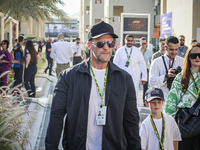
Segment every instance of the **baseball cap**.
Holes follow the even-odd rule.
[[[145,99],[148,103],[149,102],[154,99],[158,98],[164,100],[164,95],[162,90],[158,88],[151,88],[147,90],[145,94]]]
[[[114,33],[113,27],[109,24],[104,22],[104,21],[99,22],[101,23],[96,24],[93,26],[92,27],[90,30],[89,34],[88,35],[88,41],[89,41],[93,38],[97,38],[107,34],[110,34],[113,38],[117,38],[119,37],[115,34]]]

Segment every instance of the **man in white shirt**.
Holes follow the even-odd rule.
[[[75,65],[81,62],[82,61],[83,47],[81,43],[80,45],[80,38],[76,38],[76,40],[75,44],[72,45],[73,53],[73,57],[74,55],[73,60],[73,65]]]
[[[170,83],[172,83],[173,79],[175,76],[175,68],[176,70],[179,65],[182,69],[183,63],[183,58],[177,55],[179,44],[178,38],[173,36],[171,36],[167,38],[166,43],[166,52],[163,56],[159,57],[152,62],[150,69],[149,78],[150,86],[155,86],[162,89],[162,90],[164,94],[164,98],[166,99],[170,89]],[[165,66],[166,63],[166,68]]]
[[[147,39],[146,37],[142,37],[140,40],[140,48],[139,48],[141,52],[142,53],[146,64],[147,74],[147,81],[143,86],[143,103],[145,107],[145,93],[148,89],[148,84],[149,72],[149,68],[151,63],[152,55],[152,50],[151,52],[148,48],[147,50]]]
[[[132,77],[134,84],[136,92],[137,102],[137,107],[139,112],[141,110],[141,106],[139,101],[138,99],[139,83],[142,78],[142,82],[143,86],[146,82],[147,80],[147,71],[145,61],[142,55],[142,54],[138,48],[134,46],[133,45],[134,38],[133,35],[127,35],[125,38],[125,46],[122,47],[118,49],[115,55],[113,62],[115,64],[129,73]]]
[[[68,68],[69,67],[70,67],[71,58],[73,54],[72,55],[72,51],[71,46],[69,42],[64,41],[64,35],[61,33],[59,33],[57,37],[58,39],[58,41],[53,44],[52,45],[50,56],[52,58],[56,58],[56,62],[57,66],[56,71],[57,77],[58,77],[61,71]]]

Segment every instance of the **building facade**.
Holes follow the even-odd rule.
[[[57,39],[57,35],[60,33],[63,33],[65,37],[65,41],[66,40],[72,41],[71,40],[76,38],[79,37],[79,23],[78,19],[67,19],[65,24],[61,19],[53,19],[52,23],[51,21],[46,21],[45,24],[45,34],[46,38],[52,37],[51,38]]]
[[[153,38],[154,30],[154,4],[153,0],[125,0],[81,0],[80,21],[80,27],[79,29],[80,37],[85,43],[87,40],[87,35],[89,30],[91,26],[103,20],[108,23],[112,25],[114,28],[115,33],[119,36],[118,42],[120,45],[119,41],[121,41],[120,36],[121,38],[121,13],[139,13],[150,14],[150,38]]]
[[[26,37],[30,37],[32,36],[36,38],[34,40],[38,41],[41,40],[45,40],[45,21],[41,19],[40,19],[37,21],[30,17],[28,22],[24,19],[22,19],[21,26],[21,34],[25,36]]]
[[[190,46],[192,38],[193,39],[197,39],[199,43],[200,41],[200,32],[196,32],[199,30],[200,30],[200,15],[199,17],[200,11],[200,0],[175,0],[177,1],[171,0],[161,0],[161,14],[172,12],[172,32],[174,36],[184,35],[185,37],[185,44],[188,46]]]

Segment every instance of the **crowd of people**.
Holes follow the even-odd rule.
[[[140,37],[140,48],[134,47],[134,36],[130,34],[126,35],[124,41],[125,45],[121,47],[117,44],[117,40],[118,36],[115,34],[112,26],[102,21],[91,28],[88,35],[88,41],[85,45],[81,44],[81,39],[78,38],[72,43],[65,41],[63,33],[59,33],[55,43],[50,37],[46,45],[46,58],[48,63],[44,72],[52,76],[53,72],[52,68],[55,58],[56,66],[56,73],[58,80],[54,92],[49,123],[46,136],[45,145],[47,150],[57,150],[61,136],[63,131],[62,145],[64,149],[76,149],[99,150],[103,149],[116,150],[165,150],[196,150],[200,149],[200,134],[196,134],[183,130],[181,123],[176,119],[181,119],[185,121],[184,125],[190,124],[194,117],[200,117],[199,109],[200,79],[199,75],[200,69],[200,44],[193,38],[189,49],[185,44],[185,38],[183,34],[178,37],[170,36],[165,39],[160,37],[159,44],[159,51],[154,53],[146,37]],[[15,81],[14,86],[20,87],[22,80],[23,65],[25,62],[24,77],[24,85],[30,97],[35,97],[35,75],[37,72],[37,63],[41,56],[43,43],[39,42],[38,51],[37,53],[31,40],[26,42],[24,52],[22,48],[24,41],[23,36],[19,36],[18,41],[10,54],[8,51],[9,43],[6,39],[1,42],[2,49],[0,52],[1,62],[1,84],[7,86],[7,76],[3,74],[9,69],[9,65],[13,62],[14,77]],[[141,110],[141,105],[138,98],[139,84],[143,84],[143,106],[150,108],[150,115],[145,119],[139,128],[139,113]],[[186,113],[181,117],[181,112]],[[70,68],[70,63],[74,64]]]
[[[63,134],[62,145],[64,149],[83,149],[92,150],[111,149],[115,150],[119,149],[148,150],[173,150],[184,150],[188,149],[193,150],[200,149],[200,135],[183,131],[181,125],[174,117],[180,116],[179,110],[189,110],[185,113],[189,114],[190,119],[186,118],[188,125],[194,116],[189,113],[194,103],[196,107],[199,95],[199,89],[200,81],[199,77],[200,67],[200,44],[193,40],[189,48],[185,46],[185,38],[182,34],[179,37],[171,36],[166,39],[160,38],[159,45],[159,51],[155,53],[147,48],[148,43],[147,38],[141,36],[139,48],[133,46],[134,40],[134,35],[126,35],[124,41],[125,45],[121,47],[117,47],[115,43],[117,36],[114,32],[112,26],[102,21],[91,28],[88,37],[87,47],[90,52],[90,57],[85,61],[65,70],[60,74],[58,83],[55,88],[49,124],[46,137],[46,149],[50,150],[57,149],[60,141],[62,130]],[[138,99],[139,84],[143,84],[143,105],[149,107],[150,111],[150,115],[145,119],[139,128],[139,113],[141,109],[141,105]],[[199,116],[199,107],[195,109],[196,117]],[[183,115],[181,120],[185,120]],[[78,47],[74,46],[75,50]]]

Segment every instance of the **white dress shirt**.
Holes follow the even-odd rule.
[[[147,71],[145,61],[143,56],[139,49],[137,47],[133,46],[130,48],[124,46],[120,48],[119,48],[116,53],[113,61],[114,63],[115,64],[129,73],[132,77],[134,83],[136,94],[136,98],[137,96],[138,98],[139,84],[140,80],[147,81]],[[127,49],[129,55],[132,47],[132,52],[130,57],[131,63],[128,67],[125,67],[125,66],[127,59],[127,55],[125,49]],[[142,110],[141,109],[141,106],[137,97],[137,105],[138,111]],[[142,72],[142,76],[141,78],[141,74]]]
[[[56,63],[59,64],[66,64],[72,61],[70,59],[73,55],[71,45],[70,43],[62,40],[60,40],[58,41],[53,44],[52,45],[50,56],[52,58],[56,58]]]
[[[83,47],[82,44],[77,45],[76,43],[72,45],[73,52],[76,53],[75,56],[76,57],[80,57],[81,55],[81,51],[83,51]]]
[[[167,100],[167,96],[169,92],[169,89],[167,87],[167,81],[163,82],[165,77],[166,71],[163,61],[162,57],[159,57],[155,59],[154,60],[151,65],[150,69],[149,78],[149,82],[150,86],[153,86],[159,88],[163,90],[165,100]],[[176,55],[172,68],[176,69],[179,66],[181,66],[182,69],[183,64],[183,60],[185,60],[181,57]],[[171,65],[172,64],[172,60],[171,62],[166,54],[164,54],[164,58],[166,65],[168,71],[169,69],[169,61]]]

